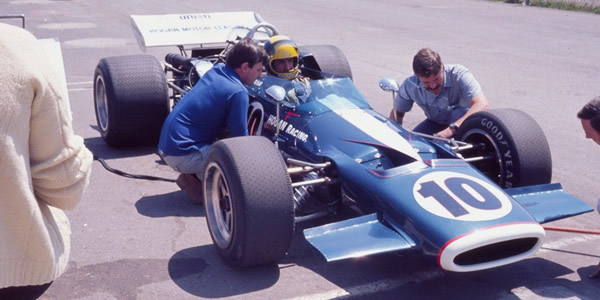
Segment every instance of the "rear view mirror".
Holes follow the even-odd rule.
[[[382,90],[388,92],[397,92],[399,89],[399,87],[397,83],[394,79],[390,78],[384,78],[380,80],[379,85]]]
[[[279,86],[274,85],[270,87],[265,91],[267,95],[277,102],[279,102],[283,101],[286,95],[286,93],[284,89],[280,86]]]

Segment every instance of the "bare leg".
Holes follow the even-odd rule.
[[[193,174],[185,174],[181,173],[178,178],[176,182],[179,187],[186,192],[191,199],[195,202],[199,204],[203,204],[203,197],[202,182]]]

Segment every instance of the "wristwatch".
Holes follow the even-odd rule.
[[[459,127],[456,123],[457,122],[452,122],[448,127],[454,132],[456,132],[457,131]]]

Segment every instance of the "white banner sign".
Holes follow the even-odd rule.
[[[178,14],[162,15],[130,15],[135,35],[139,45],[144,50],[148,47],[201,44],[221,43],[226,42],[228,35],[232,28],[240,26],[251,28],[257,24],[263,22],[261,17],[257,14],[253,12],[223,12],[219,13]]]

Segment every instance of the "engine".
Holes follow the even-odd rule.
[[[165,68],[172,72],[172,81],[168,83],[173,92],[172,96],[175,104],[199,81],[206,72],[212,68],[214,64],[211,60],[199,58],[182,56],[182,55],[172,53],[165,55],[165,61],[166,63]]]

